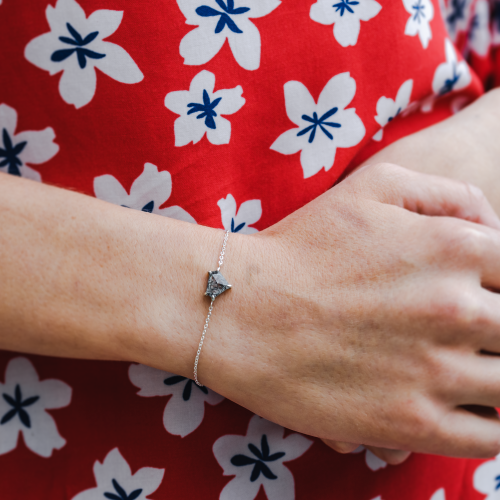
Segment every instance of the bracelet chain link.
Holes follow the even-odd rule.
[[[194,364],[194,382],[200,387],[204,386],[198,381],[198,366],[200,355],[208,328],[214,306],[214,304],[216,297],[232,287],[230,286],[220,272],[224,259],[226,247],[228,240],[230,231],[226,231],[225,234],[221,251],[218,263],[217,271],[209,272],[209,280],[206,293],[204,294],[211,298],[211,301],[207,316],[197,351]],[[217,291],[214,293],[214,282],[216,282]],[[214,280],[213,276],[218,275],[218,279]]]

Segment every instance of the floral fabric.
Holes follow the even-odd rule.
[[[123,207],[248,235],[265,229],[329,189],[358,163],[399,138],[444,119],[471,102],[499,80],[500,2],[496,0],[175,0],[152,2],[127,0],[0,0],[0,172],[72,189]],[[400,466],[390,466],[362,447],[347,456],[339,455],[314,438],[297,434],[267,421],[183,377],[137,364],[70,360],[0,352],[0,498],[7,500],[159,500],[163,499],[280,500],[463,500],[500,499],[500,459],[478,461],[416,455]]]

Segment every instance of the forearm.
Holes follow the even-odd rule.
[[[456,115],[434,126],[400,140],[381,151],[363,164],[371,164],[381,162],[391,162],[416,171],[443,176],[471,183],[481,188],[496,211],[500,215],[500,89],[490,92]]]
[[[0,211],[2,215],[0,231],[0,348],[40,354],[83,358],[140,361],[182,374],[191,368],[207,306],[202,293],[206,284],[206,272],[214,267],[222,236],[220,231],[115,206],[81,194],[0,174]]]

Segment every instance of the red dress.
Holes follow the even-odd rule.
[[[49,0],[0,0],[0,171],[76,190],[126,207],[246,234],[267,228],[330,188],[348,169],[395,140],[445,118],[468,104],[498,80],[495,45],[500,42],[498,7],[487,0],[167,0],[152,2],[123,0]],[[500,460],[476,461],[416,455],[400,466],[389,466],[362,448],[347,456],[338,455],[319,440],[288,431],[261,418],[183,377],[131,363],[68,360],[1,352],[0,363],[0,499],[5,500],[133,500],[138,499],[313,500],[439,500],[500,498]]]

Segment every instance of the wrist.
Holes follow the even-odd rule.
[[[272,353],[266,352],[266,337],[268,341],[275,333],[269,322],[269,310],[274,316],[282,314],[276,304],[278,299],[279,273],[276,263],[273,239],[261,233],[250,236],[231,234],[228,243],[222,273],[232,286],[231,290],[221,295],[216,300],[198,369],[201,382],[217,392],[241,404],[247,400],[247,394],[255,389],[270,373],[265,369],[272,368],[271,362],[267,365],[265,359]]]
[[[130,335],[125,350],[124,359],[147,365],[183,376],[192,378],[194,359],[210,301],[204,294],[207,282],[207,271],[216,269],[218,254],[224,233],[220,230],[155,217],[148,230],[145,240],[151,242],[144,250],[145,254],[139,260],[147,265],[138,265],[138,293],[135,299],[137,305],[137,327]]]

